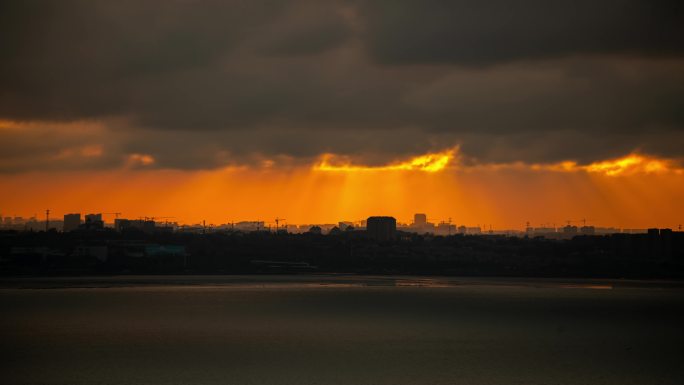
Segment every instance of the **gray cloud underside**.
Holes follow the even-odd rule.
[[[368,41],[376,58],[390,64],[407,63],[444,62],[475,66],[492,64],[513,60],[563,56],[575,53],[619,53],[650,56],[680,56],[684,48],[682,39],[684,7],[680,1],[606,0],[577,0],[569,1],[523,0],[514,1],[502,0],[469,0],[463,1],[435,0],[411,1],[380,0],[359,3],[367,22]]]
[[[56,160],[55,154],[73,146],[101,145],[105,155],[87,163],[92,168],[116,167],[129,153],[148,153],[158,159],[154,167],[209,168],[278,156],[307,162],[322,152],[343,153],[371,163],[460,144],[465,155],[480,162],[549,162],[570,159],[587,162],[638,150],[668,157],[684,158],[684,27],[682,7],[678,2],[620,1],[366,1],[70,1],[22,1],[0,2],[0,120],[45,122],[45,130],[0,130],[0,172],[80,167],[77,159]],[[50,131],[51,122],[85,121],[98,121],[107,128],[95,136]]]

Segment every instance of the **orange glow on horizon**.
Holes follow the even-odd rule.
[[[345,220],[357,221],[372,215],[391,215],[406,224],[416,212],[426,212],[434,223],[451,218],[454,224],[487,227],[491,224],[494,229],[521,229],[527,220],[536,225],[554,222],[559,225],[567,219],[590,218],[593,225],[630,228],[675,227],[682,222],[684,211],[684,175],[675,161],[639,154],[583,165],[570,161],[553,164],[530,165],[525,163],[470,165],[458,164],[458,148],[377,166],[354,165],[343,157],[328,155],[312,166],[280,166],[274,161],[263,162],[259,167],[230,167],[212,170],[168,170],[155,168],[156,160],[148,154],[131,154],[121,169],[90,171],[29,172],[4,175],[0,182],[0,214],[4,216],[32,216],[50,207],[55,216],[73,212],[121,212],[127,218],[172,216],[180,223],[191,224],[203,221],[216,224],[245,220],[259,220],[270,222],[269,218],[284,217],[292,224],[329,223]],[[80,151],[96,157],[98,148],[83,147]]]

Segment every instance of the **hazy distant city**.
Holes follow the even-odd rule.
[[[368,219],[330,223],[290,224],[285,219],[277,218],[270,221],[258,220],[247,220],[216,224],[211,223],[179,224],[174,217],[152,217],[122,218],[120,213],[69,213],[59,217],[53,217],[46,211],[43,217],[33,216],[27,218],[20,216],[0,216],[0,230],[29,231],[51,231],[64,232],[112,229],[116,231],[138,230],[146,233],[165,232],[196,233],[229,232],[272,232],[296,234],[308,233],[327,234],[334,234],[339,231],[366,231]],[[543,237],[553,239],[565,239],[580,235],[639,234],[648,233],[648,228],[599,227],[592,225],[585,219],[575,220],[568,220],[562,225],[547,223],[536,226],[528,222],[521,225],[521,229],[499,229],[486,224],[473,226],[455,223],[450,220],[431,221],[426,213],[416,213],[410,223],[395,221],[396,231],[420,234],[430,234],[444,236],[460,234],[465,235],[494,235]],[[681,231],[680,224],[675,231]]]
[[[335,224],[316,224],[294,225],[279,217],[271,221],[242,221],[216,225],[210,224],[180,225],[168,217],[121,218],[121,213],[67,214],[52,220],[47,209],[44,220],[4,217],[0,234],[0,273],[7,275],[40,274],[79,275],[84,274],[211,273],[226,274],[308,272],[402,274],[606,277],[684,277],[684,233],[667,228],[627,229],[594,227],[582,219],[580,227],[569,221],[562,227],[548,226],[534,227],[528,224],[526,230],[497,230],[490,227],[458,225],[449,221],[431,222],[425,213],[415,213],[412,223],[401,223],[391,216],[372,216],[360,221],[341,221]],[[108,215],[113,221],[104,222]]]

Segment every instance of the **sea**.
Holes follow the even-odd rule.
[[[684,282],[653,281],[319,275],[230,276],[153,276],[0,278],[0,384],[153,384],[385,384],[389,385],[484,384],[635,384],[684,384]]]

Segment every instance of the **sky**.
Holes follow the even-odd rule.
[[[609,1],[484,1],[390,0],[199,1],[5,0],[0,7],[0,216],[31,216],[50,208],[56,216],[70,212],[121,212],[123,217],[170,216],[183,223],[286,219],[292,223],[331,223],[387,214],[408,222],[414,212],[426,212],[432,221],[520,229],[529,221],[535,226],[585,220],[594,225],[634,228],[678,226],[684,219],[684,5],[676,1],[613,0]]]

